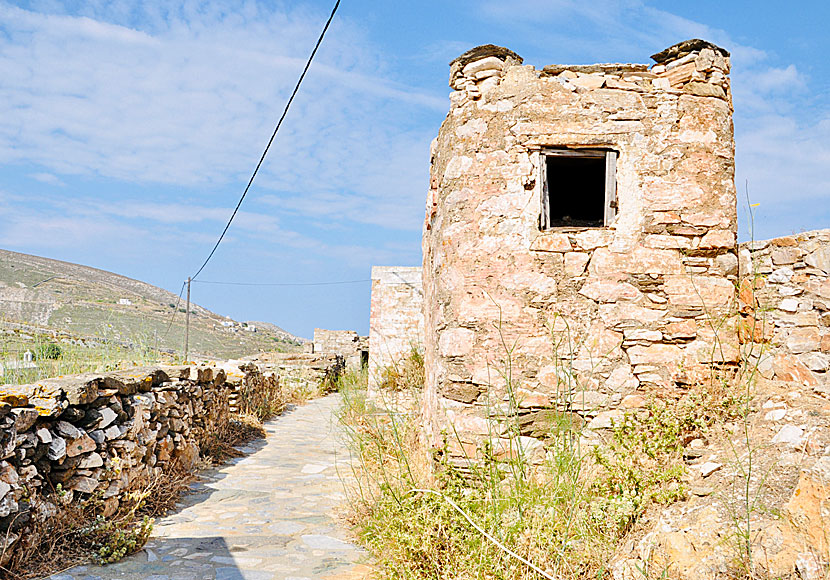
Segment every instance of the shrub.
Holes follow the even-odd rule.
[[[63,353],[59,345],[51,341],[39,344],[36,349],[35,358],[38,360],[55,360],[60,359]]]

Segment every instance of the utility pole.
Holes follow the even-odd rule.
[[[189,332],[190,310],[191,279],[192,278],[188,276],[187,283],[186,319],[185,347],[184,350],[184,362],[186,363],[188,359],[189,343]]]

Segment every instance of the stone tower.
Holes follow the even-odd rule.
[[[670,392],[694,381],[714,365],[732,365],[737,359],[737,343],[731,318],[737,275],[734,149],[728,51],[701,40],[689,40],[653,56],[656,64],[551,65],[537,71],[512,51],[491,45],[474,48],[450,63],[451,108],[432,147],[431,179],[423,241],[426,385],[424,407],[428,435],[437,443],[441,432],[453,432],[449,443],[454,453],[474,455],[483,440],[494,437],[492,416],[505,413],[519,414],[531,435],[538,412],[553,408],[578,412],[592,430],[607,427],[634,396]]]

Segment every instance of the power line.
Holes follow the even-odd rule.
[[[208,256],[196,273],[191,277],[191,281],[195,280],[211,259],[223,239],[238,211],[250,188],[282,124],[308,70],[319,48],[340,4],[340,0],[337,0],[329,17],[306,64],[286,105],[284,110],[264,151],[242,195],[222,233]]]
[[[370,282],[372,279],[361,279],[357,280],[338,281],[324,282],[298,283],[254,283],[238,282],[214,281],[192,280],[193,283],[224,285],[249,286],[320,286],[335,285],[352,284]]]

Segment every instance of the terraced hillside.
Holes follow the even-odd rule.
[[[64,342],[99,344],[104,343],[119,344],[127,348],[149,349],[180,353],[183,349],[185,329],[184,300],[176,309],[177,295],[149,284],[109,272],[81,265],[4,250],[0,250],[0,330],[5,330],[6,343],[15,336],[41,333],[45,331],[60,332]],[[299,350],[302,340],[271,324],[243,323],[232,321],[195,304],[191,304],[190,353],[209,357],[231,358],[267,351],[281,350],[286,351]]]

